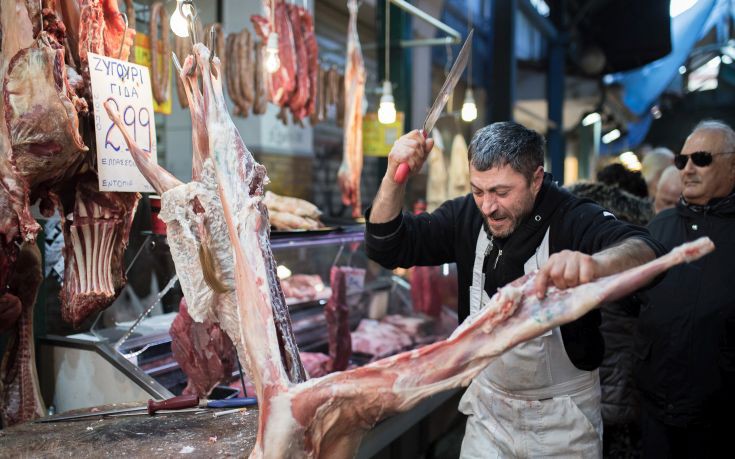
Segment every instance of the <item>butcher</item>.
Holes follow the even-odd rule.
[[[538,133],[514,122],[498,122],[476,131],[468,150],[470,194],[445,202],[435,212],[413,215],[402,211],[406,187],[393,179],[399,163],[407,162],[413,174],[420,170],[433,146],[433,139],[424,139],[420,131],[413,131],[397,139],[389,155],[387,170],[373,204],[366,212],[366,248],[368,256],[387,268],[456,263],[458,275],[458,310],[460,322],[481,310],[498,288],[528,272],[538,270],[535,293],[541,298],[555,290],[572,287],[640,265],[664,253],[663,247],[644,229],[623,222],[591,201],[577,198],[561,188],[544,169],[544,138]],[[602,457],[599,368],[605,347],[599,329],[601,315],[597,309],[542,336],[519,345],[495,360],[472,381],[458,407],[468,418],[460,456],[466,458],[555,456]]]

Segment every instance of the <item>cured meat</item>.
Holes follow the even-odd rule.
[[[362,106],[365,88],[366,74],[357,29],[357,17],[358,9],[357,0],[348,0],[348,7],[350,15],[347,38],[347,59],[344,82],[345,105],[344,120],[344,142],[343,159],[338,172],[338,182],[342,195],[342,203],[353,207],[352,214],[353,218],[359,218],[362,214],[361,205],[360,180],[363,163],[362,120],[363,113]],[[340,115],[338,109],[338,120]]]
[[[306,104],[305,111],[305,116],[311,116],[316,112],[318,84],[320,69],[318,61],[318,46],[315,33],[313,18],[309,11],[304,8],[299,8],[299,12],[301,19],[301,34],[306,48],[309,83],[309,96]]]
[[[195,394],[202,398],[207,397],[217,384],[229,382],[236,367],[235,347],[225,332],[215,323],[208,321],[201,323],[195,322],[188,312],[185,299],[183,297],[179,306],[179,311],[170,328],[169,333],[172,339],[171,344],[172,355],[188,378],[187,387],[183,390],[183,394]]]
[[[240,87],[239,91],[239,95],[241,102],[241,115],[247,117],[255,99],[254,86],[254,70],[252,60],[252,37],[250,31],[245,27],[237,36],[237,45],[235,56],[237,56],[237,69],[238,77],[237,81]]]
[[[309,59],[302,29],[302,14],[303,8],[291,4],[287,4],[288,12],[294,38],[296,69],[296,85],[293,93],[289,100],[288,105],[295,121],[300,121],[308,116],[307,104],[311,93],[309,69]]]
[[[255,44],[253,65],[254,71],[254,92],[253,113],[258,115],[266,113],[267,108],[267,89],[266,87],[269,77],[264,65],[264,49],[265,45],[261,42]]]
[[[456,134],[452,141],[448,183],[448,199],[465,195],[470,192],[469,166],[467,145],[462,134]]]
[[[310,122],[312,127],[325,119],[324,113],[325,95],[324,81],[325,79],[325,73],[322,67],[317,63],[316,79],[314,99],[310,99],[310,103],[313,102],[314,106],[310,116]]]
[[[346,270],[350,270],[353,268],[342,268],[334,266],[330,271],[330,283],[332,294],[324,308],[324,313],[327,321],[328,335],[329,356],[331,360],[331,371],[341,371],[346,369],[349,364],[349,358],[352,352],[351,337],[349,327],[349,307],[347,303],[347,293]]]
[[[35,353],[33,336],[33,312],[37,294],[42,281],[42,261],[39,249],[34,243],[25,243],[19,254],[9,281],[9,292],[20,301],[22,310],[20,316],[12,330],[0,368],[0,420],[5,427],[44,416],[45,410],[40,393],[35,364]]]
[[[77,327],[91,315],[109,306],[126,283],[123,255],[128,243],[130,228],[140,195],[136,193],[119,193],[99,192],[98,187],[98,177],[93,173],[76,177],[73,206],[67,209],[58,197],[61,211],[62,225],[65,244],[64,251],[64,281],[61,293],[61,313],[64,320]]]
[[[12,147],[11,159],[19,175],[30,189],[41,185],[49,187],[74,174],[84,158],[87,149],[79,132],[78,109],[86,110],[86,103],[77,97],[69,86],[66,76],[63,49],[43,32],[31,47],[20,50],[12,59],[8,67],[4,85],[5,117]]]
[[[161,104],[165,103],[168,98],[168,87],[170,79],[170,60],[171,44],[168,32],[168,27],[167,14],[163,2],[154,2],[151,8],[149,30],[151,45],[151,79],[153,96],[157,103]]]
[[[269,100],[280,107],[286,107],[296,87],[296,73],[297,69],[296,50],[291,22],[289,18],[288,6],[283,0],[270,0],[270,6],[266,7],[270,15],[270,9],[274,8],[275,31],[278,35],[278,45],[280,66],[277,71],[269,75]],[[263,43],[267,43],[270,34],[273,28],[268,18],[262,16],[252,15],[251,21],[257,34],[261,39]]]
[[[448,199],[448,176],[446,164],[444,156],[444,148],[440,133],[435,128],[431,135],[434,140],[434,146],[427,158],[428,167],[426,193],[427,212],[432,212]]]

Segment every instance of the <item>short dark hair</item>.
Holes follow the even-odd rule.
[[[636,196],[644,198],[648,197],[648,188],[641,172],[628,170],[623,164],[617,163],[613,163],[606,166],[596,173],[597,181],[611,186],[615,186]]]
[[[545,138],[537,132],[514,122],[495,122],[475,132],[469,147],[468,154],[469,163],[478,171],[485,171],[495,167],[501,167],[507,164],[511,166],[513,170],[522,174],[530,184],[537,168],[544,165],[544,150]]]

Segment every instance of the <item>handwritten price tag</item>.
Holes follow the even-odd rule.
[[[151,154],[153,161],[157,161],[155,123],[153,115],[151,83],[148,68],[128,62],[99,55],[89,52],[89,63],[94,106],[99,184],[100,191],[153,192],[153,189],[138,169],[132,157],[120,131],[113,123],[103,106],[104,101],[110,100],[121,115],[127,129],[141,148]]]

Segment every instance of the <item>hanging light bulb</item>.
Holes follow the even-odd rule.
[[[266,69],[269,73],[273,73],[277,71],[280,67],[281,63],[280,62],[278,44],[278,35],[276,32],[272,32],[269,36],[266,48],[266,52],[265,65]]]
[[[468,122],[474,121],[477,117],[477,109],[473,95],[473,92],[471,88],[467,88],[465,95],[465,97],[461,111],[461,116],[463,121]]]
[[[383,83],[383,94],[381,97],[378,112],[378,119],[381,124],[391,124],[395,122],[396,118],[396,112],[394,100],[392,93],[392,87],[390,81],[385,80]]]
[[[191,0],[177,0],[177,4],[176,8],[172,14],[169,21],[170,27],[173,33],[178,36],[184,38],[189,36],[189,26],[187,17],[193,17],[194,15],[193,4]]]

